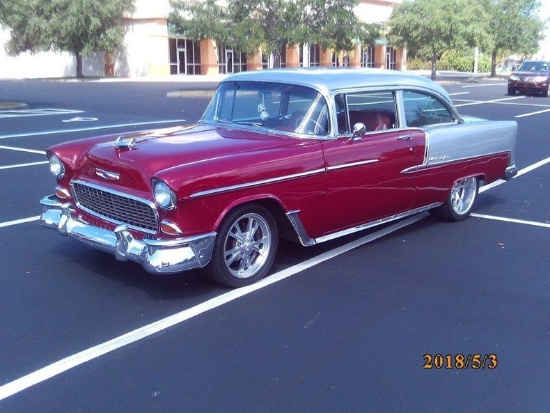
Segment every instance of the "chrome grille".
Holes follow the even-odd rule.
[[[158,228],[158,222],[156,210],[153,204],[146,201],[89,184],[78,181],[72,183],[73,191],[79,207],[91,214],[116,224],[126,224],[133,228],[142,230],[151,233],[155,233]]]

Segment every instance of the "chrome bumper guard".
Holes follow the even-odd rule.
[[[70,236],[97,249],[114,254],[116,259],[122,261],[131,261],[141,264],[149,273],[174,273],[204,267],[210,260],[213,250],[216,233],[210,233],[199,236],[169,240],[137,239],[130,233],[125,225],[120,225],[112,231],[94,226],[80,220],[73,215],[75,211],[73,205],[69,203],[61,203],[54,194],[40,200],[43,209],[40,219],[40,225],[48,228],[57,229],[63,236]]]
[[[518,171],[516,165],[514,164],[506,168],[505,173],[505,179],[508,180],[512,179],[513,177],[517,175]]]

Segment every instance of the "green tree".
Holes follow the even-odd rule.
[[[430,60],[431,64],[431,78],[435,80],[437,71],[437,63],[441,58],[444,52],[450,50],[459,50],[469,46],[478,46],[486,42],[485,32],[487,19],[485,15],[486,11],[476,0],[405,0],[395,7],[388,22],[390,42],[396,46],[407,47],[412,55]]]
[[[363,34],[361,30],[362,26],[354,11],[354,7],[358,5],[358,0],[301,0],[299,3],[301,7],[306,13],[304,17],[305,26],[309,29],[305,33],[308,37],[304,40],[321,45],[324,49],[332,49],[336,51],[350,51],[353,47],[353,40]]]
[[[353,47],[352,40],[362,34],[361,27],[352,9],[359,0],[228,0],[226,6],[221,7],[216,0],[206,0],[199,2],[192,0],[171,0],[172,12],[169,19],[171,24],[183,35],[197,39],[205,39],[210,38],[223,45],[237,49],[249,55],[254,55],[260,48],[264,53],[278,55],[285,46],[307,42],[318,43],[323,47],[338,50],[349,50]]]
[[[250,55],[255,54],[260,48],[267,54],[273,53],[278,54],[285,45],[294,43],[301,16],[296,3],[289,0],[231,0],[227,2],[227,6],[220,6],[216,0],[207,0],[200,2],[193,0],[171,0],[172,11],[169,20],[177,31],[191,38],[200,39],[213,39],[218,43],[238,50]]]
[[[76,77],[83,77],[82,56],[97,52],[104,52],[107,59],[121,47],[124,37],[124,17],[126,13],[134,10],[134,0],[10,0],[10,6],[3,11],[3,25],[11,31],[11,37],[7,45],[7,50],[12,56],[27,51],[33,53],[50,50],[68,52],[74,55],[76,60]]]
[[[540,7],[541,5],[539,0],[482,0],[487,13],[488,19],[487,29],[488,45],[486,49],[491,55],[491,76],[496,76],[496,69],[498,56],[504,51],[526,55],[530,55],[536,53],[539,47],[539,43],[544,37],[543,33],[546,22],[540,18]]]

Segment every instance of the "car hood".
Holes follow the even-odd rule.
[[[150,187],[151,179],[169,169],[182,166],[208,162],[217,159],[228,157],[236,157],[241,154],[264,150],[291,144],[295,139],[269,134],[263,129],[259,131],[202,125],[190,127],[181,127],[121,135],[96,144],[89,149],[82,160],[82,165],[78,168],[80,177],[109,181],[122,186],[146,189]]]
[[[548,72],[543,72],[545,71],[540,72],[526,71],[519,71],[511,73],[511,76],[528,77],[549,77],[550,75]]]

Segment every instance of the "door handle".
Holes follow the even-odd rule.
[[[412,140],[412,135],[404,135],[400,136],[396,139],[404,141],[408,141]]]

